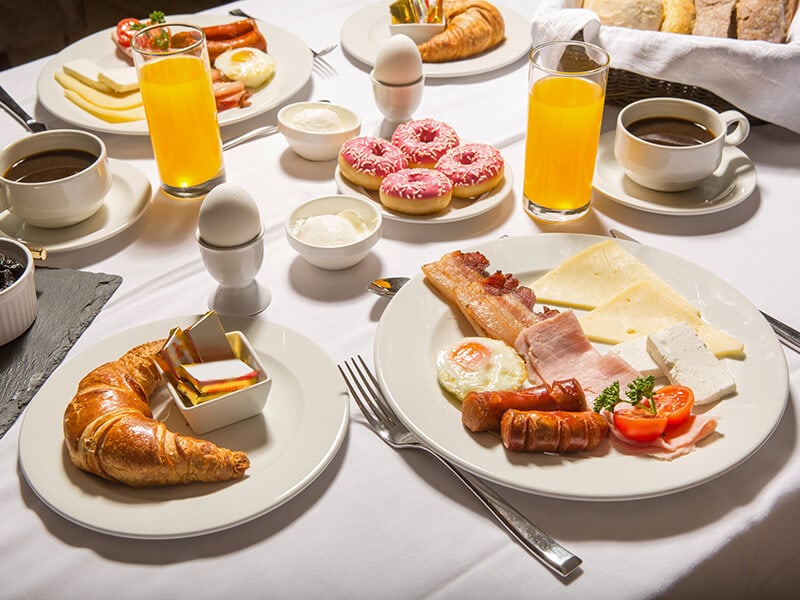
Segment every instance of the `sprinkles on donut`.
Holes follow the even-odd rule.
[[[454,129],[446,123],[430,118],[414,120],[400,124],[395,130],[391,138],[392,144],[400,149],[406,157],[411,168],[433,168],[438,160],[449,150],[458,146],[460,142],[459,138]]]
[[[451,181],[453,185],[453,196],[459,198],[472,198],[482,195],[497,186],[504,174],[504,161],[500,152],[495,148],[487,144],[477,143],[469,143],[457,147],[448,151],[436,164],[435,169],[445,174]]]
[[[452,185],[449,179],[442,173],[433,169],[417,168],[406,168],[386,176],[381,184],[379,191],[381,202],[386,208],[399,212],[416,215],[430,214],[442,211],[450,204],[452,196]]]
[[[368,190],[377,191],[384,177],[392,173],[408,166],[408,162],[400,150],[387,141],[377,137],[365,136],[359,136],[347,140],[340,149],[338,157],[338,162],[341,173],[348,180]]]

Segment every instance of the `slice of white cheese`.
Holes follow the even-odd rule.
[[[608,352],[615,354],[621,358],[644,376],[649,376],[660,377],[662,374],[662,369],[653,359],[647,351],[647,337],[643,336],[633,340],[621,343],[612,347]]]
[[[742,343],[734,337],[711,326],[698,315],[696,308],[673,289],[665,284],[657,284],[650,280],[643,280],[632,285],[597,308],[578,318],[588,338],[593,341],[610,344],[616,344],[658,332],[680,322],[689,323],[711,352],[718,357],[742,355],[744,348]]]
[[[660,332],[647,336],[647,351],[655,362],[661,366],[671,383],[691,388],[695,397],[695,404],[699,405],[708,404],[732,393],[736,390],[735,380],[720,361],[713,355],[688,323],[680,322]]]
[[[139,83],[137,73],[135,67],[121,67],[101,70],[98,75],[99,81],[118,93],[130,92],[139,89]]]
[[[140,91],[129,92],[124,94],[118,94],[114,92],[102,92],[96,89],[86,85],[80,81],[64,73],[56,72],[54,76],[58,83],[67,90],[70,90],[79,95],[88,102],[100,108],[110,110],[123,110],[142,107],[142,99]]]
[[[648,280],[666,286],[660,278],[635,257],[620,246],[612,239],[591,246],[575,254],[547,273],[531,285],[540,303],[561,305],[584,309],[594,309],[637,281]]]
[[[90,60],[85,58],[65,62],[62,67],[63,71],[68,75],[95,89],[105,92],[111,91],[108,86],[100,81],[99,76],[101,70],[99,66]]]

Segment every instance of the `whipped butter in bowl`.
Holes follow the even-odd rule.
[[[360,133],[361,123],[357,115],[343,106],[325,102],[298,102],[283,107],[279,112],[277,117],[279,129],[290,146],[297,154],[306,159],[316,161],[333,160],[338,154],[339,149],[344,142]]]

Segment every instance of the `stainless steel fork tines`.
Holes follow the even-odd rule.
[[[315,68],[322,76],[332,76],[338,74],[336,70],[323,56],[334,50],[339,44],[333,43],[319,50],[310,49],[313,56],[313,64],[312,68]]]
[[[351,396],[370,425],[387,444],[398,449],[409,448],[423,450],[435,457],[443,464],[471,490],[518,542],[545,565],[562,576],[570,575],[583,561],[567,550],[534,525],[491,488],[480,480],[464,472],[424,444],[400,422],[383,394],[376,378],[362,357],[358,355],[338,367],[343,377]]]

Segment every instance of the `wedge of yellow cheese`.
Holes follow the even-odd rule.
[[[686,322],[691,326],[713,354],[719,358],[726,357],[742,357],[744,349],[743,343],[734,337],[712,326],[701,318],[696,308],[668,285],[650,280],[641,280],[628,287],[593,310],[579,317],[580,322],[587,337],[592,341],[610,344],[616,344],[658,332],[680,322]]]
[[[590,310],[604,303],[624,289],[640,280],[647,280],[665,286],[667,284],[635,257],[621,247],[613,240],[609,239],[586,248],[569,258],[529,286],[534,290],[538,302]]]
[[[79,95],[88,102],[100,108],[113,111],[120,110],[125,110],[142,106],[142,98],[139,90],[125,93],[117,93],[112,91],[104,92],[98,90],[85,84],[79,80],[63,72],[56,72],[54,76],[58,83],[67,90],[71,91]]]

